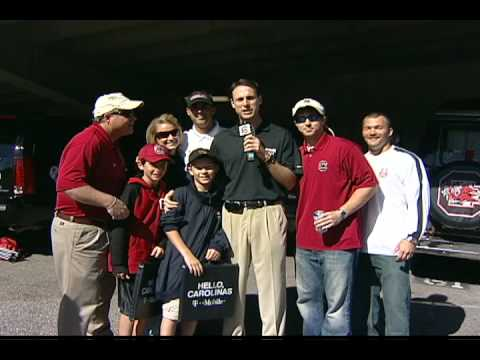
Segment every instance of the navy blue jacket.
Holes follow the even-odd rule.
[[[204,260],[207,250],[211,248],[221,252],[221,262],[229,261],[232,254],[229,242],[222,228],[221,219],[222,193],[216,188],[209,192],[197,192],[192,180],[190,184],[175,190],[175,199],[181,204],[178,208],[163,214],[161,220],[162,229],[166,233],[174,229],[178,230],[183,240],[190,250],[200,261]],[[160,264],[157,278],[156,291],[159,298],[166,302],[179,297],[183,272],[188,270],[182,256],[172,243],[168,241],[163,259]]]

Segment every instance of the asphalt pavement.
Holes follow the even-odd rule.
[[[466,260],[447,259],[428,255],[417,255],[413,264],[411,280],[412,286],[412,335],[463,336],[480,336],[480,288],[479,271],[480,263]],[[52,256],[47,231],[43,230],[24,233],[20,238],[22,242],[31,254],[23,261],[12,263],[0,260],[0,336],[56,336],[56,318],[60,295],[54,273]],[[295,304],[296,294],[293,256],[287,257],[287,328],[286,335],[301,335],[301,319]],[[258,300],[254,276],[249,279],[246,314],[246,326],[248,335],[261,335],[261,323],[258,308]],[[219,333],[219,322],[205,322],[197,329],[200,335],[214,335]],[[114,333],[118,319],[118,311],[115,293],[111,308],[111,317]]]

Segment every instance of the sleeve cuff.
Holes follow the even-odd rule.
[[[119,265],[121,266],[112,266],[112,271],[114,274],[121,273],[128,273],[128,267],[123,265]]]

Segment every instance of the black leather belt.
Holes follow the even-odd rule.
[[[78,217],[70,215],[65,214],[61,211],[55,211],[55,216],[63,220],[75,223],[87,225],[92,225],[104,228],[107,226],[107,223],[103,221],[95,219],[91,219],[86,217]]]
[[[275,200],[276,201],[266,200],[250,200],[244,201],[226,200],[224,205],[227,211],[232,212],[238,213],[238,212],[242,213],[244,209],[255,209],[260,208],[271,205],[281,204],[281,201]]]

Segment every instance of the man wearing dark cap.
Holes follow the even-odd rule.
[[[288,193],[297,184],[294,169],[296,148],[291,134],[285,129],[261,118],[260,109],[263,100],[256,82],[245,79],[240,79],[231,85],[231,105],[238,116],[240,125],[221,131],[213,140],[211,150],[219,159],[224,168],[227,179],[224,198],[225,202],[222,214],[222,223],[233,250],[234,256],[231,262],[239,264],[239,294],[233,316],[224,321],[223,335],[245,335],[244,319],[247,282],[250,266],[253,265],[258,291],[260,313],[262,321],[262,336],[284,336],[286,316],[286,248],[287,220],[283,205]]]
[[[355,257],[362,244],[360,216],[359,211],[375,193],[377,185],[375,174],[364,157],[359,146],[346,139],[330,135],[328,131],[326,114],[323,105],[311,98],[306,98],[297,102],[292,110],[293,120],[299,132],[303,135],[304,143],[300,149],[303,166],[303,176],[300,181],[300,189],[296,220],[296,280],[298,296],[297,305],[303,320],[303,336],[342,336],[351,335],[351,298]]]
[[[66,146],[61,156],[56,187],[57,195],[55,214],[52,225],[51,232],[54,265],[62,296],[58,316],[58,335],[95,335],[112,334],[108,317],[110,303],[115,287],[115,279],[107,270],[107,255],[109,240],[106,231],[109,220],[120,220],[128,217],[129,211],[125,204],[118,198],[126,181],[125,163],[117,143],[119,139],[133,133],[136,119],[134,110],[144,105],[142,101],[129,99],[121,93],[112,93],[98,97],[93,112],[93,124],[74,136]]]
[[[179,150],[181,155],[184,157],[184,162],[187,163],[189,155],[192,150],[199,148],[209,149],[213,140],[213,137],[222,129],[214,118],[216,110],[212,96],[205,91],[195,91],[186,97],[185,96],[186,108],[186,112],[193,124],[193,127],[189,130],[184,132],[183,140]]]

